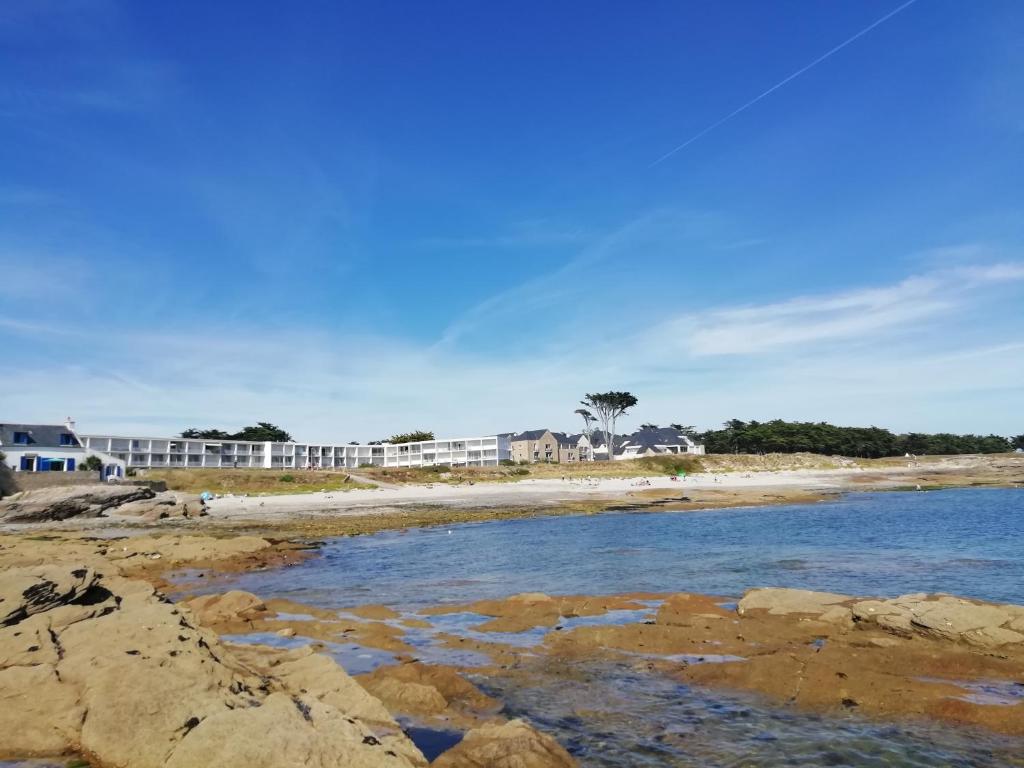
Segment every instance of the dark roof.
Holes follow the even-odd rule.
[[[28,446],[43,447],[61,447],[60,435],[72,434],[68,428],[63,425],[11,424],[0,424],[0,444],[5,446],[24,445],[24,443],[16,443],[14,437],[15,432],[28,433]],[[76,437],[74,445],[79,445]]]
[[[658,445],[680,445],[687,444],[687,437],[677,430],[667,427],[652,429],[641,429],[625,437],[623,441],[633,445],[639,445],[645,448],[652,448]]]
[[[597,429],[592,432],[591,437],[591,444],[595,446],[607,445],[607,437],[604,430]],[[620,446],[625,442],[627,438],[620,434],[616,434],[615,439],[615,445]]]
[[[536,440],[549,431],[548,429],[538,429],[536,430],[528,430],[515,435],[511,439],[516,442],[527,440]]]

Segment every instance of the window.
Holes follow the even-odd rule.
[[[13,439],[14,444],[22,444],[26,445],[30,443],[29,437],[29,433],[25,432],[14,432]]]
[[[77,446],[78,442],[72,434],[68,433],[62,433],[59,438],[59,444],[62,446]]]

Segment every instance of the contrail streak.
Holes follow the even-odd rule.
[[[754,105],[777,90],[835,54],[907,8],[918,0],[908,0],[896,8],[803,67],[799,69],[735,110],[705,128],[683,143],[677,146],[651,163],[648,167],[654,167],[687,147],[720,126]]]

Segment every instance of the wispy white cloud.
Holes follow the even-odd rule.
[[[301,438],[313,440],[372,439],[413,427],[466,434],[539,426],[573,427],[572,409],[582,392],[611,388],[635,390],[641,399],[634,420],[681,421],[709,426],[729,418],[819,418],[848,423],[875,423],[896,428],[1021,431],[1024,426],[1006,420],[1024,411],[1024,343],[1019,290],[1007,298],[999,293],[1024,279],[1024,264],[974,265],[969,277],[949,271],[908,278],[894,284],[754,306],[668,316],[641,331],[603,333],[562,339],[561,346],[471,354],[457,344],[433,347],[385,337],[347,336],[311,329],[230,326],[177,328],[173,331],[127,330],[122,322],[76,330],[77,335],[47,333],[47,325],[27,318],[0,320],[0,340],[7,349],[32,348],[54,362],[27,364],[9,360],[0,379],[0,398],[7,418],[51,420],[72,413],[87,430],[118,430],[166,434],[191,425],[237,427],[264,418],[281,424]],[[972,315],[999,302],[1010,321],[995,327],[970,325]]]
[[[703,317],[674,319],[670,330],[677,334],[680,325],[691,325],[687,346],[692,355],[737,355],[775,352],[781,346],[845,340],[874,342],[876,334],[902,332],[919,321],[947,313],[966,300],[965,292],[990,284],[1024,280],[1024,265],[1016,262],[965,267],[909,278],[893,286],[855,290],[830,296],[802,297],[779,303],[715,311]]]

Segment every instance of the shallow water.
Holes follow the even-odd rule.
[[[481,688],[505,702],[507,715],[526,717],[543,730],[555,736],[584,765],[592,768],[717,767],[835,766],[929,768],[937,766],[1024,766],[1023,742],[924,722],[893,724],[876,723],[856,716],[818,716],[774,705],[755,696],[697,689],[639,669],[613,664],[590,663],[567,665],[543,660],[527,686],[519,678],[471,677]]]
[[[560,594],[606,594],[639,591],[685,591],[736,596],[752,586],[786,586],[863,595],[892,595],[921,591],[940,591],[984,599],[1024,604],[1024,489],[964,489],[951,491],[855,494],[818,504],[680,513],[669,512],[541,518],[462,525],[451,528],[416,529],[332,540],[313,560],[284,572],[266,571],[241,575],[230,583],[264,596],[272,594],[338,609],[375,601],[403,609],[500,597],[518,592],[545,591]]]
[[[821,504],[687,513],[609,514],[597,516],[543,518],[395,532],[330,541],[316,557],[294,568],[233,576],[231,585],[268,597],[285,597],[322,607],[342,609],[364,603],[384,603],[408,614],[429,604],[462,603],[534,590],[553,594],[692,591],[734,597],[753,586],[788,586],[864,595],[942,591],[992,600],[1024,603],[1024,490],[969,489],[938,492],[857,494]],[[508,715],[527,717],[566,745],[586,767],[621,768],[636,766],[979,766],[1024,765],[1024,742],[932,723],[878,724],[852,714],[826,717],[803,714],[756,697],[690,688],[648,670],[642,656],[632,662],[563,664],[525,653],[526,676],[472,677],[481,687],[505,701]],[[473,638],[480,615],[456,614],[430,618],[444,631]],[[1020,692],[1004,684],[973,689],[969,695],[1002,707]],[[443,662],[427,631],[409,635],[425,660]],[[509,638],[488,633],[487,640],[512,640],[527,652],[548,630],[532,630]],[[641,611],[619,616],[574,621],[644,620]],[[341,664],[354,663],[351,654],[338,652]]]

